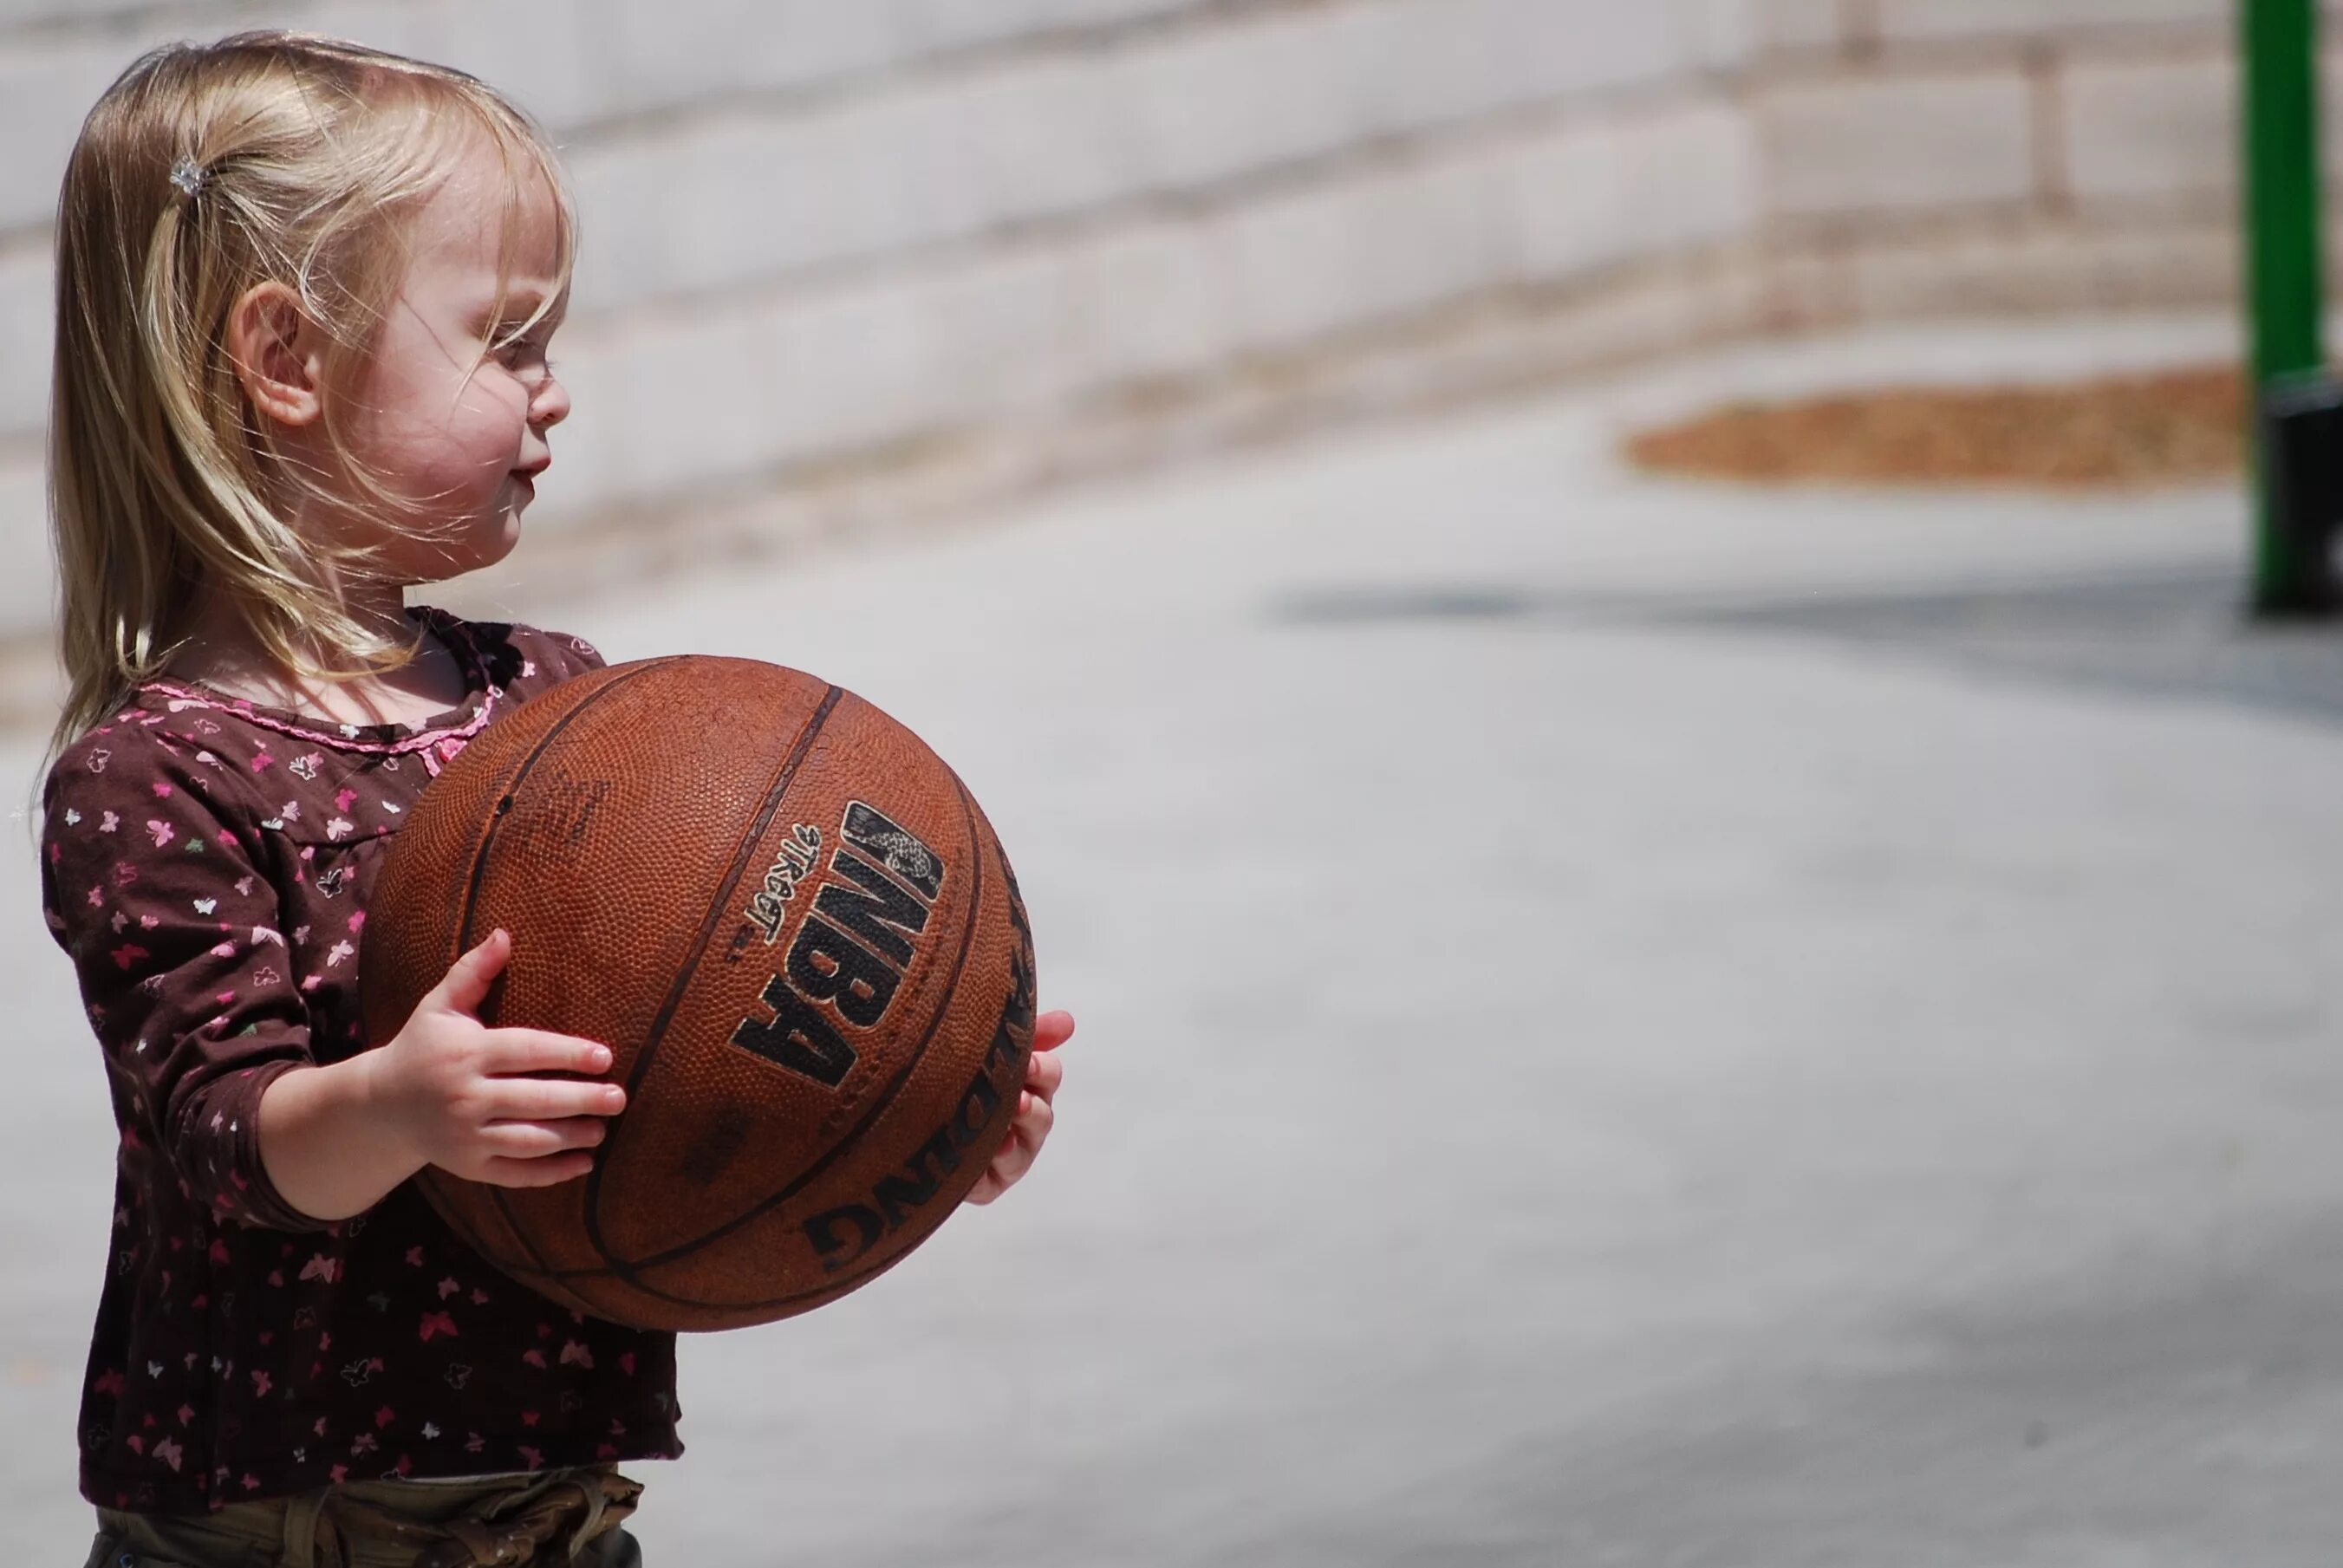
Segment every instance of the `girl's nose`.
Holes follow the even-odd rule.
[[[549,427],[561,422],[571,412],[572,402],[565,386],[558,379],[549,375],[533,400],[530,411],[530,423],[542,427]]]

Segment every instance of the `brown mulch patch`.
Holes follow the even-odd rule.
[[[2216,480],[2239,472],[2244,458],[2246,408],[2242,377],[2234,367],[2207,367],[2059,385],[1981,388],[1899,387],[1785,403],[1731,405],[1682,425],[1635,434],[1624,445],[1629,458],[1646,470],[1717,479],[1775,483],[1808,481],[1936,486],[1977,484],[2132,489]]]

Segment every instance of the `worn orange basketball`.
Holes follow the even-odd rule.
[[[1035,991],[1031,935],[1014,877],[989,822],[954,773],[910,731],[856,696],[803,673],[749,660],[682,656],[598,669],[528,701],[484,729],[423,793],[390,847],[372,896],[361,991],[369,1038],[388,1040],[458,956],[501,925],[513,935],[513,956],[481,1011],[484,1022],[552,1030],[608,1043],[628,1097],[588,1177],[542,1190],[498,1189],[427,1169],[417,1181],[458,1235],[509,1275],[574,1309],[647,1329],[713,1330],[768,1322],[822,1305],[870,1281],[930,1235],[983,1172],[1014,1111],[1031,1045]]]

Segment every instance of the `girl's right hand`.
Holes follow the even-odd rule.
[[[613,1058],[605,1045],[538,1029],[486,1027],[476,1012],[510,954],[510,935],[501,928],[458,959],[390,1042],[355,1060],[369,1069],[368,1098],[419,1163],[436,1165],[459,1177],[506,1187],[549,1186],[587,1174],[607,1131],[607,1119],[625,1109],[626,1094],[618,1084],[528,1075],[553,1072],[594,1075],[608,1070]]]

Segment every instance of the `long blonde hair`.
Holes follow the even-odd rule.
[[[292,288],[326,339],[325,386],[353,386],[408,263],[404,223],[446,176],[464,139],[483,137],[501,154],[508,179],[505,250],[513,255],[536,179],[555,195],[563,285],[574,253],[575,216],[549,139],[521,110],[469,75],[347,43],[286,32],[250,32],[207,45],[161,47],[133,63],[89,113],[64,177],[56,230],[57,317],[49,454],[50,509],[62,595],[60,648],[68,696],[50,743],[53,758],[155,677],[187,636],[201,595],[225,598],[282,671],[337,681],[398,668],[416,649],[369,632],[346,611],[334,584],[364,573],[375,548],[304,537],[288,520],[287,487],[368,496],[394,526],[406,504],[350,450],[328,395],[323,426],[342,472],[318,477],[274,461],[222,339],[231,307],[248,289],[273,279]],[[549,300],[510,333],[536,326]]]

